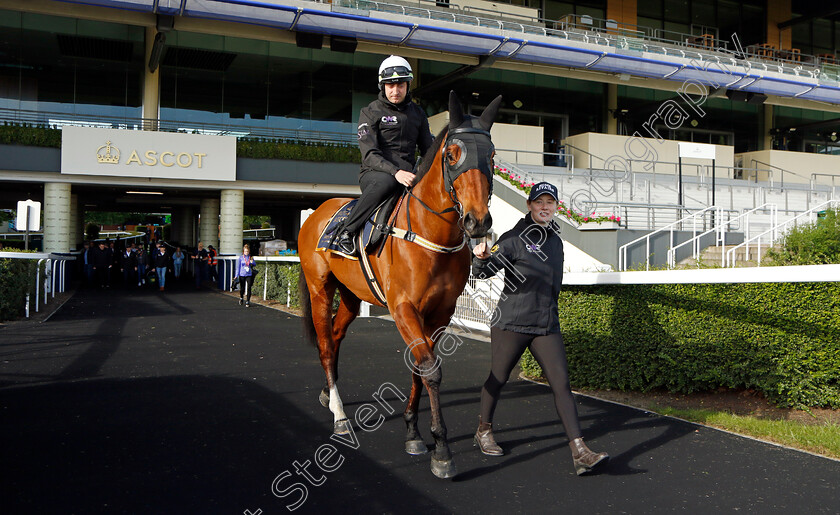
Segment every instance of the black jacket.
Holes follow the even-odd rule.
[[[120,253],[120,258],[121,262],[120,265],[123,269],[127,268],[132,269],[137,267],[137,257],[135,252],[129,252],[127,256],[125,251]]]
[[[399,170],[414,171],[416,147],[420,147],[421,156],[431,147],[432,139],[427,118],[423,110],[411,100],[410,93],[401,104],[393,104],[384,96],[384,92],[380,91],[379,97],[361,110],[359,119],[358,136],[362,160],[361,173],[373,170],[395,175]]]
[[[154,261],[155,267],[160,268],[167,267],[169,262],[169,255],[166,251],[160,252],[159,250],[155,250],[154,257]]]
[[[550,228],[543,228],[534,222],[528,213],[514,228],[503,234],[491,250],[490,258],[483,260],[473,256],[473,275],[481,279],[492,277],[501,269],[505,269],[503,294],[493,315],[492,325],[506,330],[535,335],[545,335],[559,332],[558,297],[562,281],[564,257],[563,242],[557,233],[560,229],[552,220]]]

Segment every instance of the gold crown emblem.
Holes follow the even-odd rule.
[[[120,157],[120,152],[118,148],[111,146],[111,142],[107,140],[106,145],[101,146],[97,150],[97,158],[99,163],[118,164]],[[103,149],[106,151],[103,154]]]

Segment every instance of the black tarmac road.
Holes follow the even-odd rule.
[[[354,436],[331,440],[332,414],[317,402],[325,378],[315,349],[301,341],[299,318],[257,305],[247,309],[219,293],[177,290],[169,292],[80,291],[46,323],[16,323],[0,328],[0,430],[2,445],[2,513],[260,514],[307,513],[648,513],[660,512],[840,513],[840,463],[614,404],[578,396],[580,418],[586,440],[595,451],[606,451],[613,457],[598,475],[578,477],[574,472],[564,431],[554,410],[549,388],[512,378],[496,411],[495,430],[506,455],[500,458],[483,457],[472,445],[477,422],[479,391],[489,369],[489,344],[467,338],[443,363],[442,404],[458,475],[452,480],[437,480],[429,470],[429,456],[408,456],[403,450],[402,395],[408,395],[409,371],[403,361],[404,346],[392,322],[374,318],[356,320],[342,347],[339,385],[346,412],[354,422]],[[426,395],[421,403],[421,430],[431,446]]]

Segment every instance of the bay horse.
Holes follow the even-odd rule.
[[[478,117],[466,115],[455,93],[450,91],[449,106],[450,122],[436,138],[420,164],[414,184],[403,198],[403,203],[392,222],[396,232],[402,229],[415,236],[405,237],[389,236],[380,253],[368,253],[370,268],[382,287],[381,291],[400,334],[411,351],[413,360],[411,391],[403,417],[407,427],[406,450],[409,454],[425,454],[427,448],[417,428],[417,415],[422,388],[426,388],[430,399],[431,431],[436,444],[431,458],[431,471],[440,478],[454,477],[456,470],[447,441],[447,432],[441,412],[439,391],[442,374],[434,353],[434,334],[448,325],[470,273],[471,252],[466,237],[479,238],[487,235],[492,223],[488,205],[492,192],[494,152],[489,132],[498,111],[502,96],[497,97]],[[348,434],[352,429],[344,411],[337,386],[339,348],[350,324],[358,315],[361,301],[381,306],[363,274],[359,262],[318,248],[319,238],[333,215],[352,199],[336,198],[325,202],[309,216],[301,228],[298,241],[301,269],[299,280],[305,337],[317,345],[327,381],[319,400],[334,413],[334,434]],[[337,312],[332,313],[332,302],[337,288],[341,296]],[[432,244],[421,247],[416,241]],[[368,251],[357,244],[360,253]]]

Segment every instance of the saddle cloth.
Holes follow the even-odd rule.
[[[366,249],[376,245],[385,234],[377,226],[381,227],[386,224],[400,196],[391,196],[378,206],[371,217],[367,220],[361,233],[362,247]],[[353,199],[339,208],[333,215],[321,234],[317,246],[317,250],[335,253],[350,259],[356,260],[359,258],[346,255],[337,244],[337,238],[333,238],[334,232],[340,228],[348,217],[352,209],[359,199]]]

